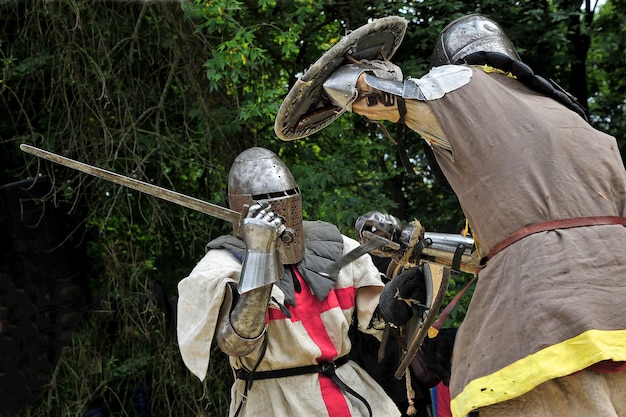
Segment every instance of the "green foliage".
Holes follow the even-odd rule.
[[[100,272],[105,279],[102,287],[95,292],[99,300],[97,307],[91,311],[89,319],[72,337],[71,341],[63,348],[49,382],[37,402],[23,412],[24,416],[80,416],[90,409],[101,408],[104,415],[133,416],[138,414],[139,394],[145,394],[146,406],[164,416],[194,415],[213,416],[225,416],[228,403],[228,386],[232,380],[225,362],[227,358],[216,349],[209,372],[213,374],[212,393],[209,399],[205,398],[209,387],[209,381],[202,383],[190,375],[183,364],[170,327],[173,317],[164,314],[165,309],[157,304],[147,278],[153,269],[145,260],[147,256],[139,242],[142,232],[122,239],[111,226],[108,231],[117,236],[106,246],[99,245],[101,261]],[[123,226],[118,232],[125,234]]]
[[[210,92],[221,91],[232,101],[231,105],[237,110],[237,120],[247,125],[256,135],[265,136],[270,132],[268,120],[272,120],[278,110],[278,106],[285,92],[281,86],[286,84],[290,73],[284,71],[284,63],[299,53],[298,40],[305,27],[301,22],[316,11],[316,7],[311,3],[292,10],[288,8],[276,15],[276,1],[264,1],[256,7],[247,7],[241,2],[227,0],[217,1],[197,1],[183,5],[185,12],[197,22],[197,32],[208,36],[212,44],[210,56],[204,63]],[[260,132],[256,126],[265,126]]]
[[[626,82],[626,57],[624,53],[626,49],[626,28],[621,11],[626,7],[626,3],[622,0],[611,0],[604,5],[594,23],[595,30],[589,59],[590,107],[593,122],[602,130],[608,132],[617,137],[623,155],[626,150],[626,103],[625,98]]]
[[[443,323],[442,328],[456,328],[460,326],[467,312],[474,290],[476,284],[474,283],[468,288],[460,299],[455,307]],[[466,273],[461,273],[451,277],[444,301],[443,305],[447,306],[459,292],[469,284],[474,276]]]

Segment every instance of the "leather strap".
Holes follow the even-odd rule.
[[[407,113],[406,103],[405,102],[404,98],[398,96],[396,97],[397,101],[397,106],[400,118],[397,122],[397,123],[404,124],[405,122],[405,117]]]
[[[343,365],[348,362],[348,356],[343,356],[332,362],[325,362],[315,365],[304,366],[291,368],[274,370],[253,372],[243,369],[237,369],[235,372],[237,379],[242,379],[248,382],[255,380],[269,379],[314,373],[320,373],[327,376],[343,391],[353,396],[362,402],[368,410],[370,417],[372,417],[372,410],[366,399],[351,388],[340,379],[335,373],[335,369]]]
[[[478,278],[475,275],[474,278],[464,286],[444,309],[429,330],[429,337],[434,338],[441,328],[446,320],[458,303],[464,294]]]
[[[247,380],[246,381],[267,379],[293,376],[314,373],[324,373],[329,367],[336,368],[348,363],[348,356],[343,356],[332,362],[325,362],[318,364],[284,369],[280,369],[265,371],[261,371],[251,372],[245,369],[236,369],[235,372],[237,379]]]
[[[555,220],[534,224],[521,229],[511,234],[492,248],[489,252],[487,257],[481,260],[481,265],[485,264],[487,260],[492,258],[501,251],[512,244],[532,234],[551,230],[600,225],[619,225],[626,226],[626,218],[615,216],[597,216],[593,217],[586,217],[574,218]]]

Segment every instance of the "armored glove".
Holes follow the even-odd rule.
[[[369,231],[385,238],[396,242],[402,231],[402,222],[397,218],[388,214],[375,211],[371,211],[360,216],[355,223],[355,229],[358,239],[362,240],[363,231]]]
[[[278,238],[280,230],[284,229],[285,219],[270,210],[270,205],[266,202],[261,202],[251,206],[248,211],[247,216],[242,220],[241,231],[246,248],[245,256],[238,288],[239,293],[242,294],[257,288],[276,282],[282,277],[283,269],[277,247]]]
[[[399,326],[403,325],[410,319],[413,314],[417,314],[421,317],[423,309],[425,309],[426,296],[426,284],[422,265],[405,270],[385,285],[379,300],[379,308],[385,320]]]
[[[357,86],[357,81],[362,73],[371,73],[383,82],[392,83],[401,93],[403,84],[403,75],[401,69],[396,65],[388,61],[372,60],[374,61],[363,60],[358,64],[348,64],[341,67],[334,72],[324,81],[323,86],[324,91],[330,99],[333,104],[342,108],[348,111],[352,111],[352,105],[355,101],[363,96],[367,97],[367,101],[374,104],[380,101],[386,106],[395,106],[395,98],[390,94],[369,88],[361,91]]]
[[[370,232],[377,235],[394,242],[399,243],[403,228],[402,222],[397,218],[388,214],[375,211],[371,211],[360,216],[355,223],[355,230],[357,238],[362,244],[368,238],[364,236],[364,232]],[[382,247],[371,251],[373,255],[385,257],[392,257],[394,251],[383,245]]]

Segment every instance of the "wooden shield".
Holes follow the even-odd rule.
[[[401,17],[391,16],[377,19],[349,33],[320,57],[296,82],[287,95],[280,108],[275,123],[275,132],[279,138],[285,141],[290,141],[308,136],[323,129],[344,113],[345,109],[333,105],[325,95],[322,86],[324,82],[337,68],[348,63],[353,59],[358,61],[364,60],[390,59],[401,43],[407,27],[407,21]]]

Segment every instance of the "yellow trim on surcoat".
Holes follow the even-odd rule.
[[[464,417],[471,411],[479,408],[509,400],[528,392],[540,384],[552,379],[569,375],[604,360],[626,361],[626,330],[590,330],[577,336],[528,356],[492,374],[471,381],[451,402],[451,409],[453,417]]]
[[[487,65],[482,65],[477,67],[482,68],[484,72],[489,73],[499,73],[507,76],[514,79],[518,78],[510,72],[507,72],[497,68]]]

